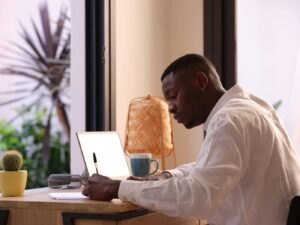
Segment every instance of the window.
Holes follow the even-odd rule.
[[[300,13],[299,15],[300,2],[296,0],[286,1],[282,0],[250,1],[238,1],[237,8],[237,24],[238,56],[238,80],[240,84],[253,93],[263,98],[272,104],[282,100],[282,104],[278,110],[279,115],[283,121],[292,140],[296,146],[296,149],[300,149],[300,120],[299,122],[300,108],[299,104],[300,98],[300,91],[299,87],[300,79],[300,29]]]
[[[39,1],[35,0],[26,1],[4,0],[1,4],[0,23],[2,30],[0,37],[0,88],[1,92],[0,109],[0,150],[16,149],[24,154],[24,168],[29,172],[27,188],[46,186],[46,179],[50,173],[58,173],[69,172],[70,148],[69,150],[70,132],[69,118],[70,114],[70,61],[71,19],[70,2],[66,0]]]

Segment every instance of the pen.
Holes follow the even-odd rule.
[[[95,152],[93,152],[93,159],[96,170],[96,173],[99,174],[98,169],[97,160]]]

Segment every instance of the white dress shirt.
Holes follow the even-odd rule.
[[[300,172],[299,159],[281,122],[272,107],[262,100],[244,91],[240,86],[236,85],[224,94],[214,107],[204,125],[206,132],[206,137],[201,147],[200,153],[195,163],[182,165],[171,171],[173,177],[167,180],[155,181],[121,181],[118,195],[121,200],[125,200],[170,216],[189,218],[193,217],[207,219],[210,225],[286,225],[288,210],[291,198],[295,195],[300,193]]]

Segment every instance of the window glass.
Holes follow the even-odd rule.
[[[23,153],[24,159],[23,169],[28,170],[28,179],[27,188],[47,186],[47,177],[54,173],[69,173],[70,150],[69,146],[70,136],[70,60],[71,20],[70,1],[66,0],[29,0],[25,1],[13,0],[2,0],[0,11],[0,25],[1,29],[0,36],[0,152],[11,149],[15,149]]]
[[[300,149],[300,107],[299,103],[300,99],[300,90],[299,86],[300,80],[300,18],[299,10],[300,6],[300,2],[297,0],[284,1],[286,0],[266,0],[262,1],[256,0],[252,1],[240,0],[237,3],[237,19],[238,61],[238,80],[240,84],[255,94],[263,98],[272,104],[276,104],[278,101],[282,101],[282,105],[278,108],[278,112],[286,127],[288,132],[296,146],[296,149]]]

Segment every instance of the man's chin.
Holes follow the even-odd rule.
[[[196,126],[192,125],[194,124],[188,123],[183,123],[184,127],[188,129],[190,129]]]
[[[201,124],[190,122],[188,123],[183,123],[184,127],[187,129],[191,129],[202,124],[201,122]]]

